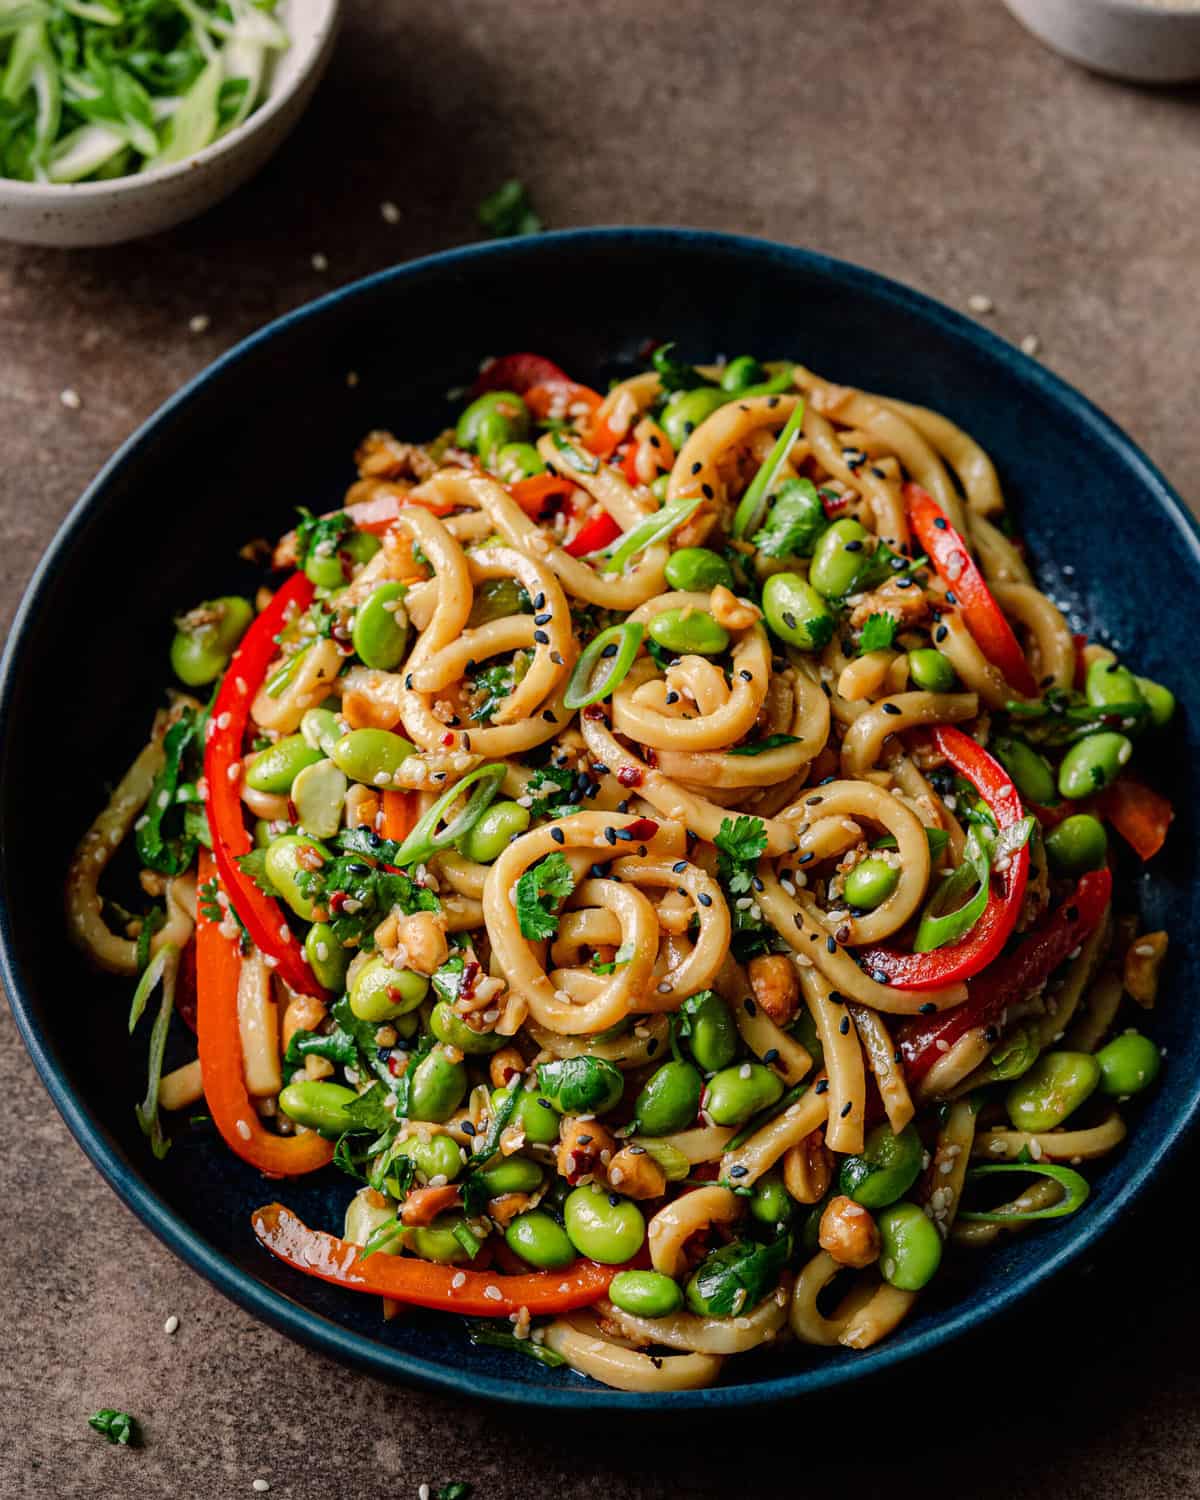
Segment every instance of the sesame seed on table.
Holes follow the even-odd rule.
[[[775,0],[734,8],[699,0],[513,0],[502,21],[469,0],[415,7],[346,0],[344,29],[330,73],[294,135],[257,179],[200,220],[145,243],[74,253],[0,245],[0,603],[4,628],[55,526],[116,446],[186,379],[270,318],[384,265],[475,238],[475,205],[507,177],[522,177],[546,224],[685,223],[780,238],[867,265],[943,299],[1064,376],[1116,418],[1181,488],[1200,467],[1200,425],[1188,417],[1200,283],[1194,91],[1130,89],[1078,71],[1043,49],[996,3],[968,0]],[[1191,1257],[1167,1254],[1144,1227],[1176,1214],[1200,1164],[1194,1144],[1096,1253],[995,1327],[888,1378],[805,1403],[804,1412],[738,1414],[739,1475],[705,1423],[645,1425],[547,1419],[387,1385],[293,1344],[224,1299],[174,1257],[119,1203],[67,1134],[0,1006],[0,1198],[7,1210],[0,1260],[5,1301],[0,1496],[127,1500],[268,1493],[274,1498],[432,1495],[453,1479],[472,1483],[472,1500],[520,1500],[549,1487],[559,1500],[645,1500],[667,1494],[713,1500],[750,1475],[756,1492],[791,1493],[800,1461],[806,1489],[912,1497],[968,1490],[974,1499],[1189,1496],[1200,1468],[1196,1373],[1200,1312]],[[144,1434],[140,1451],[105,1443],[85,1420],[106,1405],[133,1412]],[[872,1441],[815,1442],[812,1432],[859,1432],[865,1418]],[[612,37],[624,38],[619,69],[579,67],[580,58],[613,58]],[[1011,1401],[1026,1409],[1015,1443]]]

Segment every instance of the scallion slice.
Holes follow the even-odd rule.
[[[983,915],[989,898],[990,858],[988,846],[980,835],[976,826],[972,826],[964,852],[964,863],[949,876],[931,900],[921,918],[913,945],[913,952],[926,953],[959,941],[971,930]],[[955,909],[955,903],[961,901],[973,887],[977,887],[973,896]]]
[[[506,768],[502,765],[490,764],[476,768],[447,790],[423,815],[400,846],[392,860],[393,865],[402,867],[426,861],[433,853],[453,845],[474,827],[493,800],[504,777]],[[467,788],[478,782],[462,812],[440,831],[438,825]]]
[[[129,1019],[129,1032],[133,1033],[156,987],[162,983],[162,1001],[151,1031],[148,1058],[147,1090],[144,1100],[136,1106],[136,1116],[142,1132],[148,1137],[153,1154],[158,1159],[163,1159],[171,1143],[163,1134],[159,1115],[158,1096],[168,1029],[174,1006],[175,988],[180,956],[179,949],[168,942],[162,946],[144,971],[134,992]]]
[[[635,658],[644,634],[644,626],[638,622],[626,621],[600,632],[584,649],[572,673],[563,701],[565,707],[574,710],[591,705],[609,696],[626,676]],[[598,685],[593,686],[592,679],[597,665],[602,659],[606,668]],[[611,655],[605,655],[606,649],[613,644],[617,647]]]
[[[765,517],[768,494],[775,484],[803,422],[805,402],[799,398],[782,429],[774,447],[743,495],[735,513],[733,528],[735,537],[739,539],[760,528]]]
[[[1084,1177],[1072,1169],[1054,1164],[1032,1162],[992,1163],[970,1169],[965,1176],[968,1182],[990,1175],[1002,1173],[1020,1173],[1044,1176],[1056,1181],[1065,1189],[1065,1196],[1057,1203],[1042,1209],[1012,1212],[960,1210],[958,1216],[961,1220],[974,1222],[1005,1223],[1023,1222],[1062,1217],[1073,1213],[1085,1202],[1090,1193],[1090,1186]]]
[[[600,569],[605,572],[621,571],[632,556],[664,539],[685,522],[703,502],[704,495],[680,496],[668,501],[657,511],[621,537],[615,549]]]

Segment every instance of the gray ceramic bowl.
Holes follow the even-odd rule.
[[[1039,40],[1068,58],[1098,72],[1131,81],[1150,83],[1178,83],[1200,78],[1200,0],[1182,7],[1144,3],[1140,0],[1004,0],[1009,9]]]
[[[123,242],[165,230],[204,211],[240,186],[262,167],[299,120],[331,56],[340,18],[340,0],[285,0],[279,12],[289,31],[291,45],[279,57],[271,73],[266,99],[236,128],[187,160],[112,180],[67,184],[29,183],[0,177],[0,239],[57,247],[97,246]]]

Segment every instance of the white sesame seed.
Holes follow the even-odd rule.
[[[389,224],[395,224],[399,222],[401,217],[400,207],[390,200],[386,200],[380,204],[381,217]]]
[[[82,401],[79,393],[74,389],[69,387],[62,390],[59,398],[62,405],[66,408],[72,410],[78,410],[82,405]]]
[[[498,1301],[503,1300],[503,1294],[500,1288],[494,1285],[489,1285],[484,1290],[484,1296],[489,1300]]]
[[[243,1119],[239,1119],[236,1123],[236,1128],[240,1137],[246,1140],[250,1140],[252,1133],[249,1124]]]
[[[994,304],[991,298],[985,294],[977,293],[968,297],[967,304],[970,311],[979,314],[990,314],[994,309]]]
[[[1036,335],[1031,333],[1024,336],[1020,343],[1020,347],[1023,353],[1030,357],[1035,357],[1039,354],[1041,347],[1040,338]]]
[[[252,1488],[255,1492],[262,1493],[267,1493],[270,1489],[270,1484],[268,1480],[259,1476],[252,1481]]]
[[[169,1335],[173,1335],[179,1329],[180,1321],[177,1315],[172,1314],[166,1320],[164,1324],[164,1332]]]
[[[430,1500],[430,1486],[424,1483],[419,1486],[418,1493],[418,1500]]]
[[[328,268],[328,259],[322,252],[316,252],[311,257],[311,264],[313,269],[318,272],[325,272]]]
[[[190,317],[188,326],[191,333],[198,335],[207,331],[210,326],[210,317],[206,314],[198,314]]]

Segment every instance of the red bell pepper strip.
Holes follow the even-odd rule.
[[[603,398],[591,388],[563,377],[537,384],[524,392],[524,402],[538,419],[564,416],[572,406],[586,405],[590,414],[601,405]]]
[[[523,396],[535,385],[551,383],[571,383],[568,374],[553,362],[539,355],[530,353],[513,353],[490,360],[480,372],[470,392],[473,398],[490,391],[499,390],[510,390]]]
[[[313,1132],[288,1137],[271,1134],[262,1125],[245,1086],[238,1014],[238,989],[241,961],[237,937],[226,936],[220,926],[198,909],[196,935],[197,957],[197,1039],[205,1096],[215,1125],[232,1152],[269,1176],[296,1176],[321,1168],[333,1158],[333,1144]],[[202,885],[213,877],[214,861],[207,851],[201,851],[199,878]]]
[[[381,831],[384,838],[391,841],[402,842],[418,820],[417,804],[418,796],[415,792],[385,790],[382,794],[382,810]]]
[[[255,619],[232,658],[210,713],[204,760],[206,810],[213,841],[213,852],[223,887],[257,948],[276,963],[278,975],[294,990],[321,998],[325,995],[293,935],[289,931],[278,902],[263,893],[237,863],[238,857],[251,851],[251,839],[244,822],[240,794],[242,748],[251,705],[276,654],[276,636],[293,615],[306,609],[313,596],[313,585],[303,573],[296,573],[279,589],[265,610]]]
[[[620,525],[606,512],[602,512],[586,522],[572,540],[566,544],[565,549],[571,556],[582,557],[606,547],[621,534]]]
[[[987,586],[962,537],[950,524],[942,509],[924,489],[910,481],[904,488],[904,496],[913,530],[940,577],[953,594],[968,628],[986,658],[1000,670],[1011,686],[1026,697],[1037,697],[1038,689],[1013,630]]]
[[[640,444],[636,442],[630,442],[622,458],[622,467],[626,480],[634,488],[642,483],[638,471],[638,463]]]
[[[1123,776],[1094,798],[1093,806],[1096,812],[1112,825],[1143,861],[1149,861],[1162,847],[1175,814],[1170,801],[1135,778]]]
[[[1022,999],[1041,985],[1102,922],[1111,899],[1112,877],[1107,867],[1083,875],[1070,898],[1054,910],[1038,929],[1026,936],[1019,946],[971,983],[968,999],[960,1006],[939,1015],[906,1023],[899,1035],[899,1045],[908,1084],[915,1085],[946,1052],[968,1032],[998,1023],[1007,1007]]]
[[[1017,921],[1026,889],[1030,858],[1027,844],[1012,855],[1002,878],[1003,888],[999,894],[992,886],[982,917],[958,943],[924,953],[905,953],[887,948],[866,949],[859,956],[867,972],[882,974],[891,985],[902,990],[924,990],[937,988],[975,976],[997,957]],[[1025,812],[1019,793],[1004,768],[974,740],[954,727],[942,726],[932,731],[932,744],[977,791],[987,804],[1000,832],[1021,820]]]
[[[354,502],[344,507],[344,513],[351,519],[358,530],[381,536],[397,521],[404,507],[419,506],[440,518],[448,515],[457,508],[457,501],[438,501],[428,498],[412,498],[410,494],[381,493],[366,500]]]
[[[542,516],[550,502],[555,499],[569,499],[577,487],[565,477],[548,474],[540,474],[525,478],[510,485],[509,493],[523,511],[533,519],[537,520]]]
[[[517,1313],[525,1307],[532,1316],[558,1313],[592,1305],[603,1298],[613,1278],[622,1268],[580,1259],[564,1270],[507,1275],[379,1253],[363,1258],[360,1247],[331,1234],[311,1229],[288,1209],[274,1202],[259,1209],[251,1216],[254,1233],[267,1250],[293,1268],[339,1286],[437,1310],[495,1318]]]

